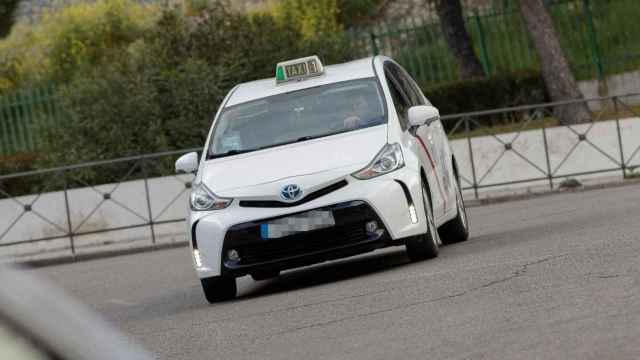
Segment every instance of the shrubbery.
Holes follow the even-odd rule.
[[[125,48],[138,39],[154,24],[159,12],[156,8],[142,5],[132,0],[103,0],[90,4],[80,3],[63,9],[45,14],[38,25],[20,24],[15,26],[9,38],[0,42],[0,92],[45,82],[61,83],[72,79],[75,73],[86,67],[96,67],[112,54],[114,50]]]
[[[164,10],[138,5],[131,0],[101,0],[93,4],[74,5],[59,12],[47,15],[41,24],[32,29],[19,26],[7,41],[0,42],[0,87],[25,86],[34,83],[57,83],[58,99],[65,114],[64,121],[54,126],[44,122],[37,127],[41,146],[40,166],[51,166],[169,150],[202,146],[216,109],[234,84],[260,78],[272,77],[276,62],[317,53],[328,64],[350,60],[353,53],[342,29],[345,25],[341,8],[358,15],[364,5],[376,3],[380,0],[362,0],[350,8],[343,6],[348,0],[321,0],[311,4],[301,0],[283,0],[266,12],[236,13],[223,1],[207,2],[189,1],[185,7]],[[527,72],[495,78],[456,83],[430,88],[423,84],[429,98],[445,114],[530,103],[543,102],[546,98],[542,81],[536,73]]]
[[[47,165],[65,164],[167,150],[203,146],[213,115],[226,94],[236,83],[273,76],[276,62],[317,53],[327,64],[349,60],[349,52],[344,32],[319,24],[317,35],[297,22],[269,13],[242,14],[231,12],[224,2],[214,2],[187,15],[184,8],[163,10],[154,24],[138,35],[121,41],[122,46],[105,47],[105,51],[97,56],[81,56],[82,62],[76,61],[72,67],[75,71],[51,72],[69,75],[62,77],[56,77],[62,85],[58,95],[67,119],[58,127],[40,126],[39,130]],[[118,3],[126,0],[103,0]]]
[[[501,75],[488,78],[463,81],[450,83],[434,87],[428,87],[424,84],[420,84],[425,90],[425,94],[435,106],[437,106],[442,114],[454,114],[482,110],[493,109],[530,104],[536,104],[548,101],[548,97],[544,83],[539,72],[531,70]]]
[[[8,156],[0,156],[0,175],[30,171],[36,169],[38,155],[31,153],[19,153]],[[42,184],[42,180],[32,177],[28,177],[24,178],[20,178],[0,180],[0,199],[8,197],[7,194],[13,196],[32,193],[35,190]]]

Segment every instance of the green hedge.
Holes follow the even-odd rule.
[[[549,98],[546,92],[543,80],[537,71],[523,71],[489,78],[455,82],[431,88],[422,86],[427,97],[440,111],[443,115],[493,109],[546,102]]]
[[[214,2],[194,17],[187,16],[179,10],[164,10],[157,22],[143,37],[126,48],[118,48],[104,55],[99,66],[82,67],[59,91],[61,106],[67,117],[63,126],[44,126],[39,129],[39,138],[44,139],[42,149],[47,155],[45,160],[50,166],[169,150],[197,147],[204,143],[212,116],[228,91],[236,84],[260,78],[272,77],[276,63],[285,59],[317,54],[327,63],[339,63],[350,59],[346,39],[341,32],[312,39],[300,32],[297,24],[288,22],[265,13],[245,14],[232,12],[224,3]]]
[[[35,170],[38,156],[32,153],[19,153],[9,156],[0,156],[0,175],[2,175]],[[42,186],[43,182],[41,179],[35,179],[31,176],[26,178],[21,178],[0,180],[0,199],[6,198],[7,194],[11,196],[15,196],[33,193]]]

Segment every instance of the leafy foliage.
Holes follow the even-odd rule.
[[[64,126],[53,128],[41,125],[39,132],[45,140],[46,161],[51,164],[62,164],[168,150],[202,146],[216,110],[226,94],[235,84],[259,78],[272,77],[276,62],[295,57],[318,53],[326,62],[341,62],[349,59],[346,42],[341,32],[325,36],[305,36],[297,23],[277,18],[267,13],[243,14],[233,12],[222,2],[214,2],[199,10],[196,16],[186,16],[182,9],[169,9],[162,12],[155,24],[137,38],[127,38],[128,46],[116,46],[95,58],[83,56],[88,65],[75,64],[77,70],[61,89],[60,94],[63,110],[69,115]]]
[[[79,3],[59,10],[46,13],[38,25],[17,24],[9,37],[0,42],[0,91],[45,82],[63,83],[72,79],[75,73],[86,67],[96,67],[117,50],[125,48],[138,39],[154,24],[158,12],[155,8],[141,5],[133,0],[100,0],[94,3]]]
[[[529,70],[510,74],[505,74],[488,78],[454,82],[434,87],[422,84],[425,94],[433,104],[437,106],[442,114],[454,114],[482,110],[493,109],[530,104],[536,104],[548,101],[548,97],[543,81],[538,71]]]

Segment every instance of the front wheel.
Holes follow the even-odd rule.
[[[469,236],[469,225],[461,189],[459,178],[458,178],[455,184],[456,188],[456,196],[457,216],[453,219],[442,225],[439,230],[440,237],[444,245],[445,244],[451,244],[466,241]]]
[[[439,238],[434,219],[431,204],[429,192],[425,181],[423,178],[422,185],[422,193],[423,203],[425,210],[425,220],[427,224],[427,233],[413,237],[407,240],[406,244],[407,254],[411,261],[419,261],[437,257],[439,252]]]
[[[214,303],[227,300],[230,300],[236,297],[237,291],[236,279],[232,277],[211,277],[201,279],[202,287],[206,298],[209,303]]]

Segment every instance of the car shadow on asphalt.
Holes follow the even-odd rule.
[[[273,279],[255,282],[247,290],[240,293],[238,299],[249,299],[282,292],[301,289],[346,280],[358,277],[371,275],[410,264],[404,247],[399,247],[379,252],[369,253],[350,258],[333,261],[288,271]]]

